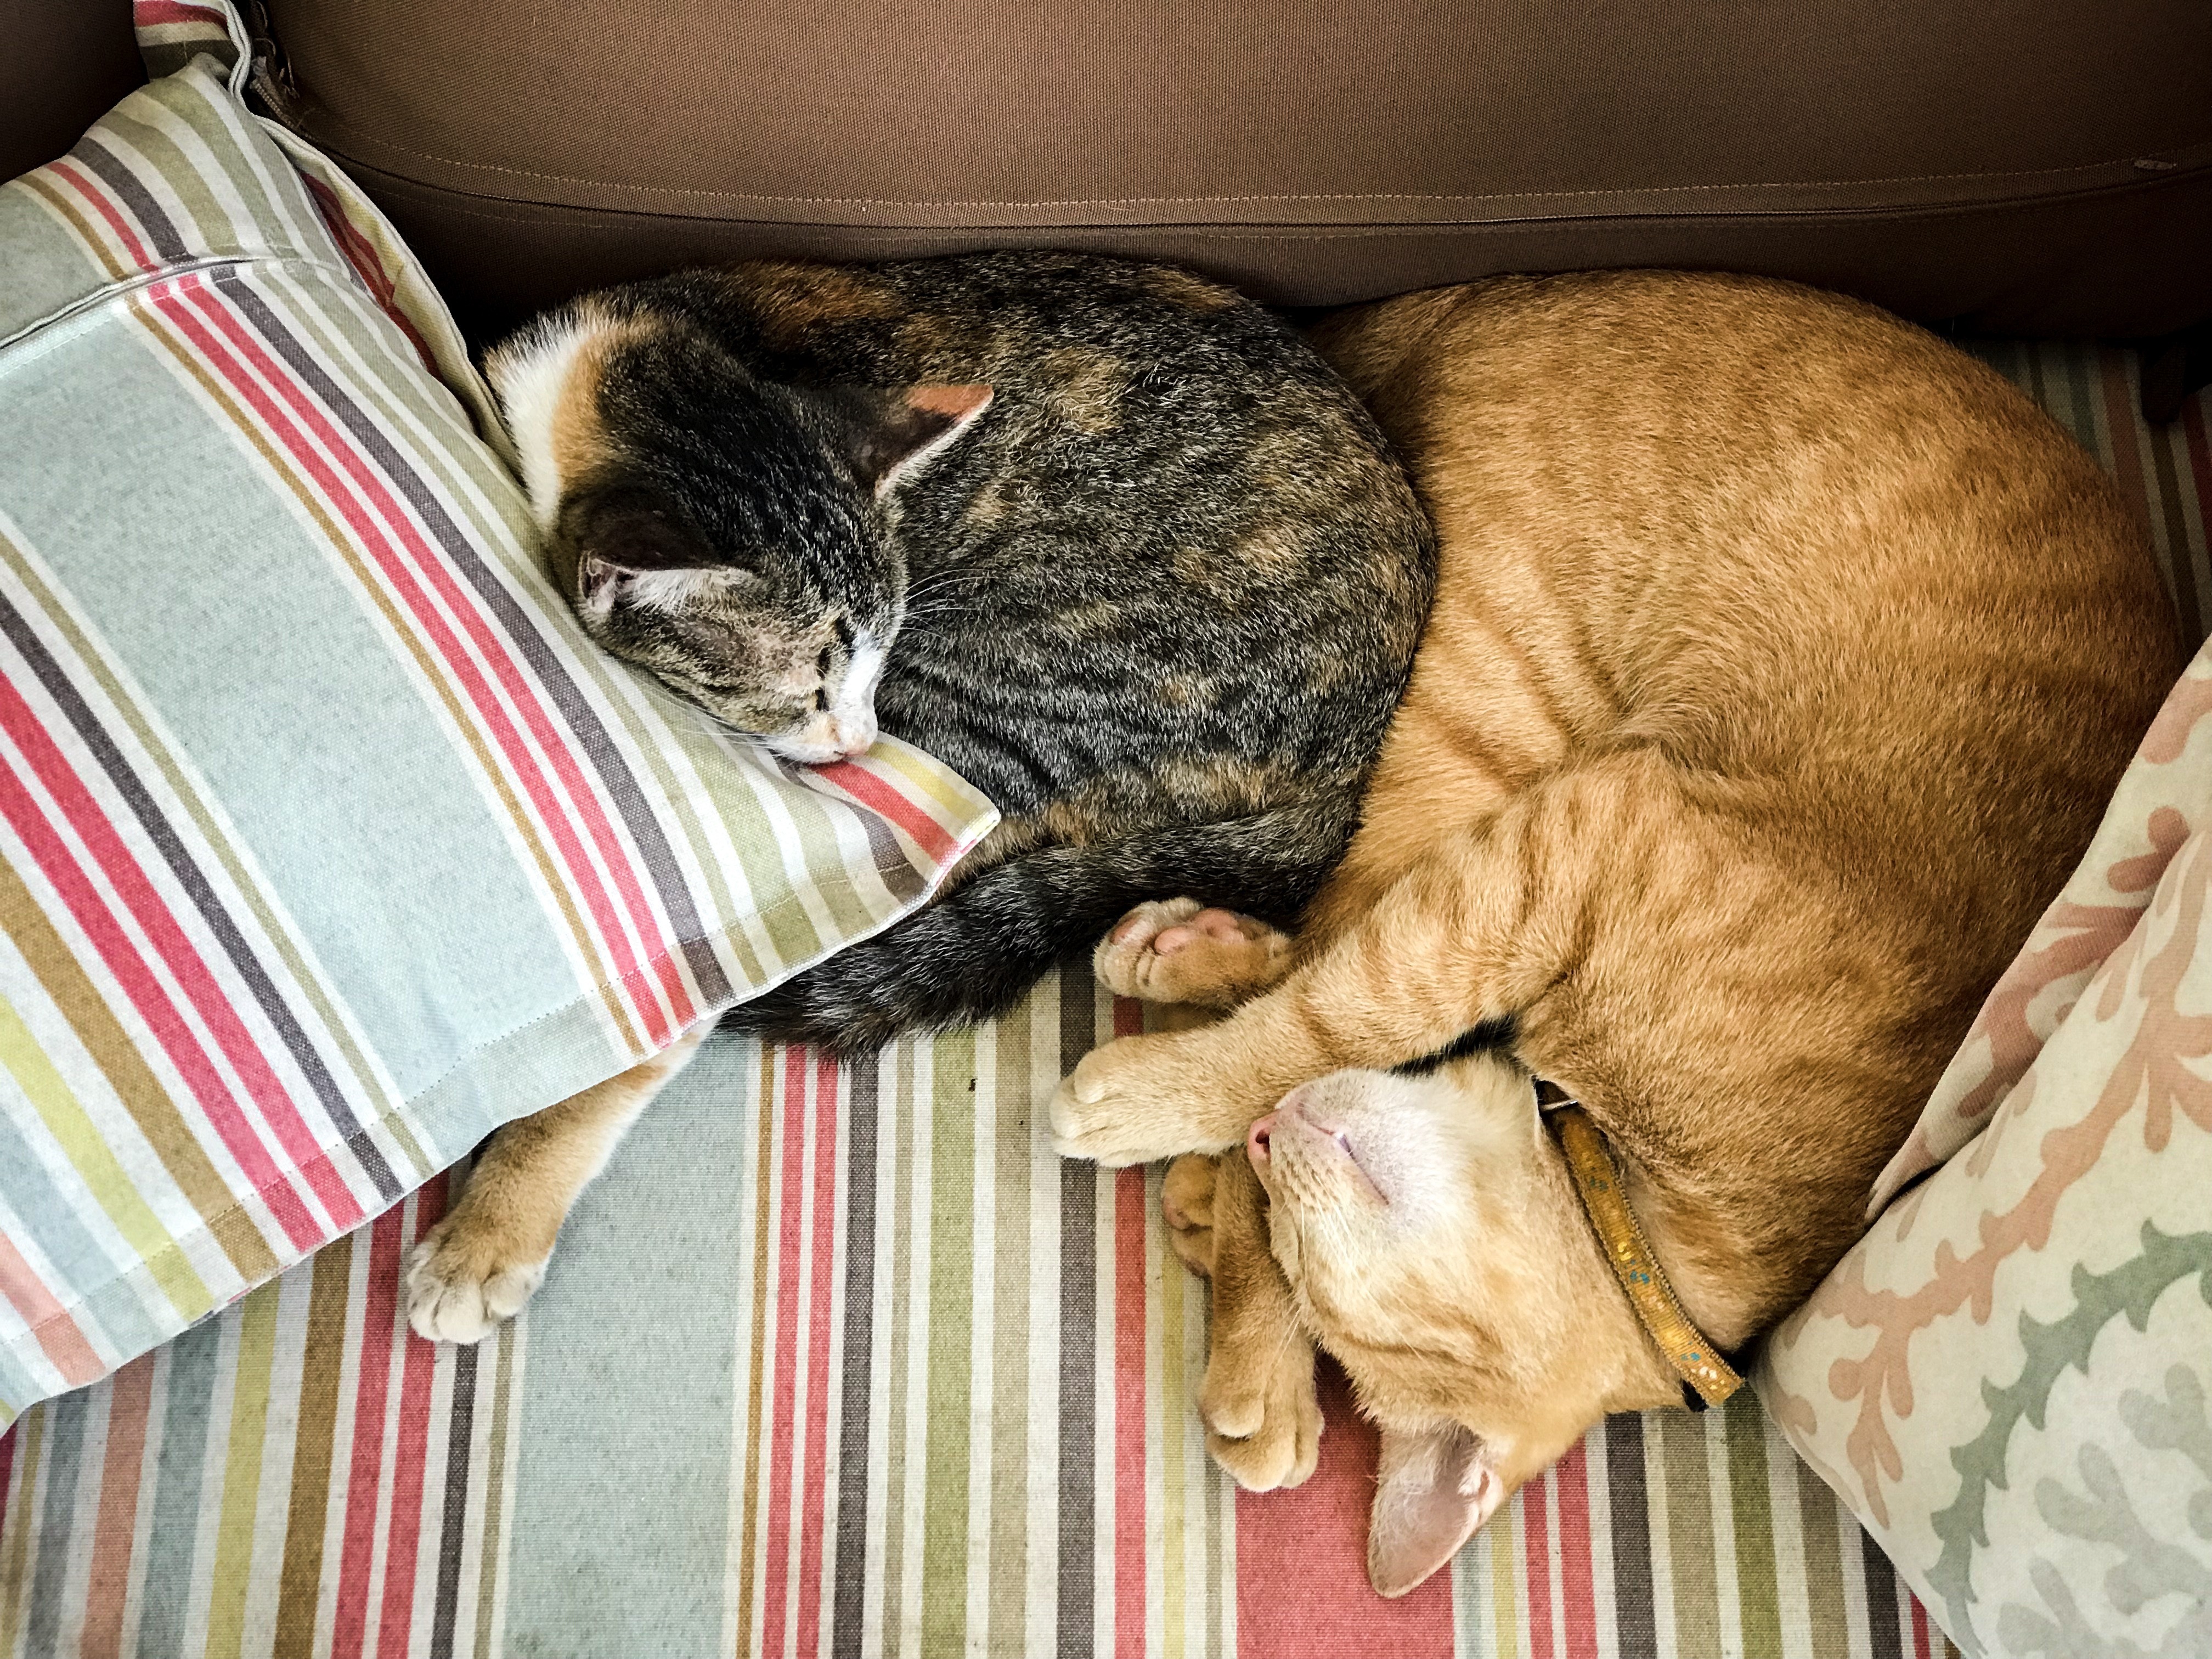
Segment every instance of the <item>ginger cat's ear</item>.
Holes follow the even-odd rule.
[[[1370,1581],[1377,1593],[1389,1599],[1406,1595],[1443,1565],[1491,1516],[1505,1496],[1505,1483],[1484,1454],[1480,1437],[1461,1425],[1449,1424],[1420,1433],[1382,1431],[1378,1488],[1371,1516],[1368,1557]]]

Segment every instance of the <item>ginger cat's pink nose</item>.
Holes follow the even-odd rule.
[[[1272,1113],[1255,1121],[1248,1131],[1247,1142],[1248,1157],[1255,1165],[1266,1163],[1270,1156],[1270,1139],[1279,1115]]]

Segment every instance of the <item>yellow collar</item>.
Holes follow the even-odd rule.
[[[1722,1403],[1742,1386],[1742,1379],[1684,1311],[1628,1203],[1617,1165],[1602,1134],[1583,1108],[1547,1083],[1538,1082],[1538,1101],[1552,1121],[1588,1218],[1639,1322],[1685,1383],[1685,1402],[1695,1409]]]

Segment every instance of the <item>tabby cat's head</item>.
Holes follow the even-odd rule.
[[[643,666],[715,717],[794,760],[821,764],[864,751],[876,737],[873,692],[903,615],[907,570],[886,534],[882,504],[980,415],[992,397],[988,386],[803,387],[763,381],[699,331],[676,321],[586,299],[539,320],[493,351],[486,366],[502,401],[553,569],[591,636],[612,653]]]

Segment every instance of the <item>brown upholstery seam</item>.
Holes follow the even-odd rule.
[[[942,210],[975,208],[1021,210],[1058,208],[1215,205],[1306,202],[1481,202],[1601,197],[1865,188],[1970,180],[2056,179],[2086,173],[2134,168],[2140,160],[2171,161],[2176,170],[2191,171],[2212,160],[2212,140],[2145,155],[2137,155],[2057,168],[1883,176],[1845,180],[1804,180],[1640,187],[1631,190],[1556,190],[1451,195],[1363,192],[1240,196],[1053,199],[1031,201],[981,199],[925,200],[848,197],[798,197],[613,183],[603,179],[546,173],[458,160],[356,134],[351,142],[362,147],[440,167],[653,196],[811,206],[853,206]],[[301,134],[334,154],[344,153],[326,136],[305,131]],[[2160,178],[2172,178],[2172,172],[2160,168]]]
[[[1153,230],[1228,240],[1293,238],[1301,240],[1346,240],[1460,231],[1473,233],[1510,226],[1645,223],[1658,224],[1733,221],[1815,222],[1842,219],[1908,222],[2150,193],[2203,177],[2203,169],[2160,173],[2060,193],[1893,205],[1717,210],[1703,212],[1549,215],[1474,220],[1383,220],[1363,225],[1291,221],[1222,225],[1199,221],[1126,220],[1042,225],[1009,223],[842,225],[805,220],[720,218],[672,213],[665,210],[589,208],[557,202],[531,202],[481,194],[387,171],[318,141],[319,148],[353,174],[373,176],[380,185],[436,198],[441,210],[489,222],[548,227],[621,228],[646,218],[702,225],[750,225],[788,230],[834,230],[841,235],[907,236],[914,233],[1047,235],[1054,231]],[[537,210],[535,215],[491,211],[463,204],[500,203]]]

